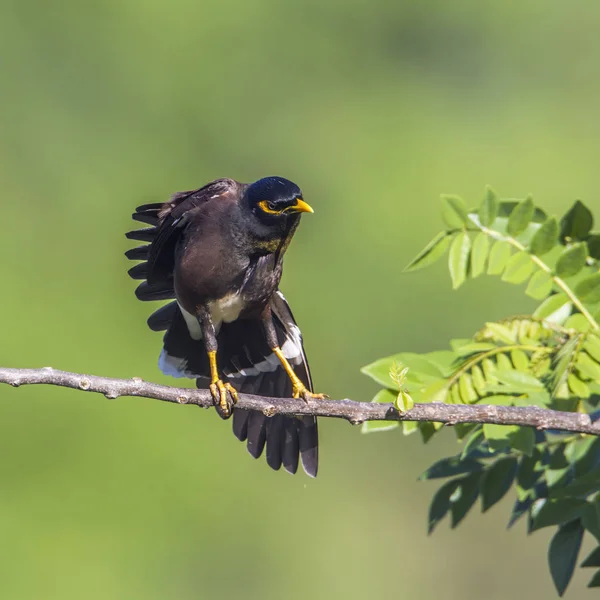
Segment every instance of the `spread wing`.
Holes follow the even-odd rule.
[[[183,237],[186,227],[194,213],[209,201],[221,199],[239,192],[241,184],[231,179],[218,179],[196,190],[175,193],[168,202],[148,204],[138,207],[132,216],[134,220],[151,225],[151,227],[126,233],[127,238],[150,243],[130,250],[125,254],[129,259],[143,261],[129,270],[129,275],[134,279],[144,280],[136,290],[136,296],[141,300],[163,300],[175,297],[173,286],[173,275],[177,246]]]

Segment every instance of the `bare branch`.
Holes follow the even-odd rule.
[[[354,424],[370,421],[436,421],[451,425],[462,423],[484,423],[527,426],[542,430],[548,429],[600,435],[600,420],[593,422],[588,414],[564,412],[534,407],[513,407],[493,405],[463,405],[436,403],[417,404],[409,411],[400,414],[392,405],[348,400],[314,400],[306,403],[303,399],[273,398],[240,394],[237,408],[259,411],[270,417],[277,414],[292,415],[310,415],[324,417],[343,418]],[[177,388],[155,384],[136,378],[126,380],[59,371],[52,368],[30,369],[0,368],[0,382],[14,386],[37,384],[53,385],[102,394],[110,399],[126,396],[142,397],[182,404],[193,404],[207,409],[214,404],[209,391],[186,388]]]

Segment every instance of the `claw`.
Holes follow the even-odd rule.
[[[227,382],[226,383],[219,379],[210,384],[209,388],[211,392],[216,409],[220,417],[227,420],[232,414],[233,407],[238,400],[237,392],[233,386]]]
[[[302,398],[305,402],[309,402],[311,400],[322,400],[330,398],[328,395],[321,393],[314,393],[309,390],[300,382],[293,384],[293,398]]]

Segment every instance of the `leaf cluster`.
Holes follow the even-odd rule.
[[[513,316],[485,324],[468,338],[451,340],[449,349],[420,354],[404,352],[375,361],[362,370],[382,387],[373,402],[394,402],[399,410],[408,410],[414,402],[434,402],[538,407],[590,413],[595,419],[600,398],[600,234],[593,232],[593,214],[583,203],[577,200],[562,218],[548,215],[528,197],[521,200],[501,199],[488,187],[480,206],[471,210],[459,196],[442,196],[442,215],[446,226],[404,270],[413,271],[432,264],[447,254],[449,271],[455,290],[470,279],[485,274],[500,276],[505,283],[523,285],[525,293],[540,303],[532,314]],[[447,479],[432,500],[429,513],[429,532],[448,514],[453,528],[460,523],[479,498],[484,513],[510,492],[515,496],[508,527],[525,516],[529,533],[548,526],[557,528],[549,549],[549,567],[559,595],[563,595],[574,571],[585,532],[600,542],[600,439],[593,436],[536,431],[526,427],[485,424],[457,424],[453,430],[463,445],[460,453],[433,464],[420,479]],[[365,422],[363,432],[400,429],[407,435],[418,431],[427,443],[444,424],[405,421],[399,422]],[[580,566],[600,567],[600,546]],[[600,569],[591,580],[590,587],[600,587]]]

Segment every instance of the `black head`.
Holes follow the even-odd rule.
[[[263,220],[279,220],[291,215],[297,215],[304,212],[313,212],[312,208],[302,199],[302,193],[299,187],[292,182],[281,177],[274,176],[261,179],[251,184],[247,189],[245,194],[250,208],[254,214]]]

